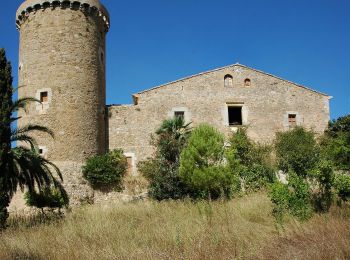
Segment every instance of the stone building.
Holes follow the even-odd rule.
[[[113,105],[108,107],[109,115],[109,149],[122,148],[129,158],[133,174],[137,174],[136,166],[138,162],[152,155],[153,148],[150,144],[150,136],[160,125],[162,120],[176,116],[183,116],[187,122],[192,122],[193,126],[205,122],[214,126],[227,136],[241,126],[246,126],[249,136],[257,142],[269,142],[273,140],[276,132],[287,130],[298,125],[313,130],[317,133],[322,133],[326,128],[330,118],[329,109],[329,102],[330,96],[266,73],[238,64],[229,66],[202,73],[149,89],[133,95],[134,105]]]
[[[59,167],[64,175],[65,185],[73,201],[79,201],[93,197],[94,193],[82,178],[81,167],[88,157],[103,153],[109,149],[122,148],[128,158],[130,175],[137,175],[136,164],[152,155],[153,149],[150,145],[150,136],[159,126],[164,119],[182,115],[187,122],[193,122],[193,127],[205,121],[228,135],[239,126],[247,126],[249,135],[255,140],[264,142],[272,140],[276,131],[286,130],[299,124],[320,133],[326,128],[329,118],[329,96],[266,73],[238,64],[202,73],[134,94],[134,104],[106,106],[105,63],[106,34],[110,28],[109,14],[99,0],[27,0],[19,8],[16,15],[16,24],[20,34],[19,77],[19,97],[32,96],[41,100],[43,104],[31,104],[27,113],[21,112],[19,124],[36,123],[49,127],[55,134],[54,140],[44,135],[37,135],[40,153]]]

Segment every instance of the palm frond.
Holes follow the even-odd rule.
[[[24,142],[30,145],[32,151],[35,151],[38,145],[37,144],[36,140],[32,137],[25,134],[18,134],[16,135],[12,135],[11,138],[11,142]]]
[[[57,166],[26,147],[20,146],[12,149],[13,154],[17,167],[17,174],[18,184],[22,190],[25,186],[30,191],[34,191],[35,187],[39,189],[43,186],[48,186],[52,184],[58,183],[56,176],[53,174],[56,173],[58,178],[62,181],[62,174]]]
[[[18,128],[12,131],[12,135],[17,136],[15,135],[27,134],[31,132],[36,131],[43,133],[47,133],[48,134],[52,137],[54,137],[54,135],[53,131],[46,127],[38,125],[30,124],[23,127],[19,128]]]
[[[12,112],[16,112],[20,109],[24,109],[26,112],[26,107],[28,103],[32,102],[36,102],[41,103],[38,99],[30,97],[24,97],[19,99],[15,101],[14,101],[12,106],[11,109]]]

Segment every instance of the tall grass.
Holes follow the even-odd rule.
[[[306,223],[300,223],[292,219],[288,219],[284,228],[276,226],[271,213],[271,205],[265,194],[255,194],[228,202],[205,202],[193,203],[189,201],[183,202],[143,202],[102,206],[97,205],[76,209],[64,218],[52,218],[48,220],[36,217],[21,219],[14,217],[11,221],[11,226],[0,235],[0,259],[157,259],[231,259],[235,258],[254,259],[350,259],[350,210],[347,205],[341,209],[335,208],[327,215],[318,215]]]

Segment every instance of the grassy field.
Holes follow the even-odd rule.
[[[329,214],[315,216],[308,222],[300,223],[292,219],[287,219],[284,228],[277,227],[271,214],[271,204],[264,193],[252,195],[227,202],[200,203],[182,202],[144,202],[99,206],[89,206],[75,210],[62,219],[53,219],[44,221],[37,217],[22,219],[13,217],[10,221],[10,226],[4,233],[0,234],[0,259],[161,259],[322,259],[350,259],[350,207],[346,206],[341,209],[334,207]]]

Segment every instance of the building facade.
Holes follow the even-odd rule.
[[[108,106],[109,116],[109,149],[122,148],[130,159],[133,173],[137,174],[136,166],[138,162],[151,156],[154,148],[150,144],[150,137],[161,124],[163,120],[177,116],[183,116],[186,122],[192,122],[193,127],[201,123],[209,123],[229,137],[238,127],[245,126],[250,137],[257,142],[271,142],[274,138],[276,132],[288,130],[298,125],[322,134],[328,124],[330,118],[329,107],[330,96],[266,73],[238,64],[229,66],[202,73],[147,90],[138,93],[133,96],[134,104],[130,105]]]
[[[31,104],[27,111],[20,113],[19,125],[34,123],[49,127],[55,134],[54,139],[44,135],[36,135],[40,154],[54,163],[61,169],[64,179],[64,184],[73,202],[77,202],[94,197],[94,193],[82,177],[81,167],[89,157],[117,148],[122,148],[129,161],[129,174],[137,175],[137,163],[151,156],[154,148],[150,144],[150,137],[165,119],[180,115],[195,126],[203,122],[213,125],[228,136],[240,126],[246,126],[250,137],[257,141],[264,142],[272,141],[276,132],[287,130],[298,124],[321,134],[326,127],[329,120],[329,96],[263,72],[237,64],[202,73],[134,94],[134,105],[106,105],[105,62],[106,36],[110,26],[109,15],[105,7],[97,0],[27,0],[19,8],[16,15],[16,24],[20,33],[19,78],[19,97],[36,97],[42,103]]]

